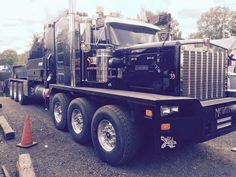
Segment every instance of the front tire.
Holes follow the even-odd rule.
[[[96,110],[96,108],[94,104],[90,101],[84,98],[75,98],[70,104],[68,110],[67,119],[67,123],[69,131],[73,139],[77,142],[81,144],[83,144],[88,143],[91,139],[91,122],[93,115]]]
[[[138,150],[139,143],[138,142],[139,139],[137,125],[131,120],[130,115],[128,111],[118,106],[112,105],[108,105],[102,107],[97,110],[93,118],[91,131],[92,139],[94,147],[98,154],[101,160],[106,162],[112,165],[119,165],[124,163],[132,159],[136,154]]]
[[[55,127],[60,130],[66,130],[67,128],[67,112],[68,106],[70,102],[70,100],[68,96],[66,94],[62,93],[58,93],[53,97],[52,102],[50,107],[51,111],[50,109],[51,116],[53,120]]]

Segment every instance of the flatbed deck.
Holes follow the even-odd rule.
[[[133,91],[122,90],[110,89],[97,88],[87,87],[74,87],[56,84],[52,84],[51,83],[50,88],[62,89],[70,91],[75,91],[79,92],[83,94],[87,94],[96,96],[100,96],[110,98],[115,98],[125,100],[123,99],[127,100],[127,99],[135,101],[142,101],[155,102],[159,100],[165,101],[172,100],[194,100],[196,99],[186,97],[172,96],[163,95],[150,93],[146,93]]]
[[[120,99],[121,100],[138,101],[153,103],[157,102],[158,101],[167,101],[174,100],[178,101],[182,100],[188,100],[197,101],[199,100],[193,98],[178,96],[173,96],[163,95],[151,93],[147,93],[132,91],[123,90],[109,89],[98,88],[86,87],[74,87],[56,84],[51,84],[50,87],[52,88],[62,89],[79,92],[79,93],[86,94],[103,97]],[[217,104],[222,104],[227,102],[230,103],[236,103],[236,98],[230,97],[225,97],[227,98],[212,99],[214,100],[199,101],[200,102],[203,107],[205,107]]]

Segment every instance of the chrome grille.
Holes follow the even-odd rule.
[[[219,118],[217,120],[217,130],[232,126],[232,118],[230,115],[229,117]]]
[[[218,47],[211,48],[206,51],[202,48],[196,48],[192,47],[195,45],[190,45],[188,46],[182,46],[181,53],[181,87],[182,95],[185,96],[195,98],[202,100],[206,100],[210,99],[221,98],[225,96],[225,91],[226,73],[225,68],[226,64],[225,55],[225,51]]]

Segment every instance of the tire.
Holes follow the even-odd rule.
[[[18,84],[19,83],[15,82],[13,84],[13,98],[17,103],[18,101]]]
[[[67,112],[68,106],[70,102],[70,100],[68,96],[66,94],[62,93],[57,93],[52,99],[52,103],[49,104],[51,104],[50,109],[51,116],[53,120],[53,122],[56,128],[60,130],[66,130],[67,128]],[[55,112],[56,111],[58,112]]]
[[[3,95],[5,96],[9,96],[9,79],[5,79],[3,82]]]
[[[23,83],[18,83],[18,100],[21,105],[25,105],[27,102],[27,96],[24,95],[23,87]]]
[[[73,139],[77,142],[81,144],[83,144],[88,143],[91,139],[91,122],[94,112],[95,114],[96,109],[95,105],[90,101],[84,98],[75,98],[70,104],[68,110],[67,119],[67,123],[69,131]]]
[[[13,99],[14,99],[13,91],[14,87],[14,82],[10,82],[9,90],[10,92],[10,98]]]
[[[99,156],[101,160],[106,162],[111,165],[120,165],[132,159],[136,154],[139,148],[139,139],[137,126],[130,118],[129,112],[122,108],[114,105],[108,105],[100,108],[96,111],[94,116],[92,120],[91,131],[92,141],[95,149]],[[113,146],[109,145],[110,146],[104,146],[108,143],[102,143],[105,138],[110,139],[109,141],[113,144]],[[102,131],[98,130],[109,130],[104,133],[103,131],[103,136],[100,136]],[[109,126],[102,129],[103,124]],[[115,134],[116,140],[112,139],[112,135],[114,137]]]

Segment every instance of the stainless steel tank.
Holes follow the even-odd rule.
[[[111,57],[112,57],[112,53],[111,49],[99,49],[97,50],[96,59],[97,57],[96,64],[97,65],[96,78],[97,82],[104,83],[108,82],[108,67],[109,63],[108,62]]]

